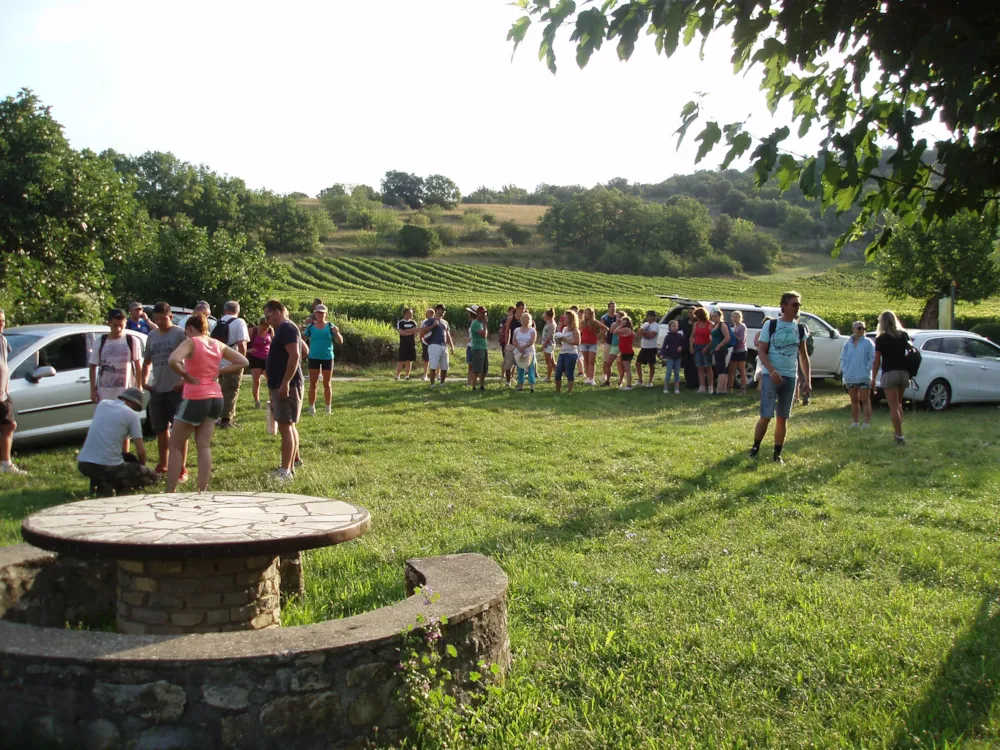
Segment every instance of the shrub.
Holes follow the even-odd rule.
[[[987,322],[978,324],[971,329],[972,332],[989,339],[996,343],[1000,343],[1000,321],[996,322]]]
[[[510,239],[513,244],[520,245],[524,245],[529,243],[533,234],[531,230],[521,226],[512,220],[506,220],[500,226],[500,230],[503,235]]]
[[[496,224],[496,217],[494,213],[477,208],[472,209],[467,209],[464,211],[463,218],[471,214],[480,217],[488,224]]]
[[[453,247],[459,244],[460,237],[458,231],[452,226],[448,224],[439,224],[434,227],[442,245],[446,247]]]
[[[337,230],[337,226],[331,218],[329,213],[322,206],[317,206],[308,208],[309,215],[320,241],[325,241],[334,235]]]
[[[419,212],[412,214],[409,218],[409,224],[414,226],[425,227],[429,227],[431,223],[430,217],[425,213]]]
[[[390,209],[378,209],[373,212],[373,224],[372,228],[383,238],[390,241],[398,234],[403,224],[397,212]]]
[[[734,259],[747,271],[753,273],[767,272],[773,269],[780,255],[781,246],[771,235],[755,230],[752,226],[741,220],[735,223],[734,227],[724,251],[726,255]]]
[[[463,216],[464,238],[471,241],[478,240],[485,240],[489,235],[489,226],[485,219],[480,214],[467,211]]]
[[[337,360],[362,365],[378,362],[391,362],[396,360],[398,348],[398,334],[391,324],[369,319],[357,319],[336,322],[345,342],[337,347]]]
[[[365,204],[351,203],[347,209],[346,216],[346,223],[348,227],[366,230],[374,228],[375,211],[380,210]]]
[[[378,234],[370,230],[363,230],[358,232],[355,238],[355,243],[360,250],[369,252],[374,251],[378,248],[380,241]]]
[[[692,261],[687,271],[689,275],[697,277],[704,276],[731,276],[740,275],[743,270],[739,262],[727,256],[712,253],[705,255]]]
[[[440,205],[434,204],[429,204],[424,207],[423,212],[429,217],[432,222],[436,222],[440,221],[444,214],[444,210]]]
[[[410,224],[402,227],[398,234],[397,244],[403,255],[414,257],[429,257],[436,249],[440,248],[441,243],[437,233],[433,228],[417,226]]]

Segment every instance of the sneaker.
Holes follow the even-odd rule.
[[[220,429],[228,429],[234,427],[235,423],[230,420],[220,420],[216,423],[216,427]]]
[[[18,467],[11,462],[8,462],[0,465],[0,473],[9,474],[17,476],[25,476],[28,472]]]
[[[429,379],[427,375],[423,375],[422,380],[423,381],[428,381]]]
[[[408,381],[412,378],[411,377],[410,375],[406,375],[404,379],[407,381]]]
[[[663,393],[666,394],[670,394],[670,392],[669,388],[665,387],[664,389],[663,387]]]
[[[483,385],[479,387],[480,392],[481,391],[485,391],[485,386]]]
[[[626,391],[631,391],[634,389],[630,386],[619,386],[619,390]]]
[[[905,446],[905,436],[900,436],[894,435],[893,440],[894,438],[894,444],[898,446]]]
[[[867,422],[861,424],[861,429],[866,429],[870,428],[871,424]]]
[[[599,385],[602,387],[610,387],[610,380],[605,380]]]
[[[313,417],[316,416],[316,412],[315,405],[310,405],[308,409],[308,415]]]
[[[696,392],[699,393],[706,393],[706,389],[703,387],[699,387]]]
[[[262,405],[260,401],[258,400],[259,401],[255,401],[255,409],[261,409],[262,407]]]
[[[647,388],[653,388],[654,386],[655,385],[651,382],[648,382],[646,385]]]
[[[783,466],[785,463],[782,457],[778,456],[773,458],[773,462],[777,465]]]
[[[296,459],[293,463],[294,468],[301,468],[303,465],[303,461],[300,459]]]
[[[758,456],[759,449],[755,447],[752,447],[749,452],[748,457],[752,460],[756,460]]]
[[[394,379],[397,381],[401,380],[400,379],[400,375],[398,374],[396,374]]]
[[[439,385],[435,382],[431,382],[430,388],[433,389],[437,387]]]
[[[327,404],[325,412],[328,416],[332,414],[332,404]]]
[[[271,477],[277,481],[282,483],[290,481],[294,478],[293,474],[289,471],[283,468],[279,468],[271,472]]]
[[[178,484],[182,484],[188,481],[190,477],[188,472],[185,467],[180,474],[178,480]]]
[[[679,387],[676,387],[674,391],[675,396],[676,395],[680,395],[681,391]]]
[[[854,422],[850,424],[849,429],[855,429],[860,427],[859,423],[858,422]]]
[[[534,387],[530,387],[529,391],[530,393],[534,393]]]

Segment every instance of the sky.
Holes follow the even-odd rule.
[[[683,105],[703,91],[705,117],[724,123],[748,118],[747,129],[758,138],[790,120],[785,111],[772,118],[759,91],[760,69],[734,76],[728,39],[721,35],[708,45],[701,62],[696,43],[669,59],[655,54],[651,39],[642,37],[630,62],[620,62],[609,44],[581,71],[564,33],[558,74],[552,75],[536,55],[541,29],[536,25],[515,55],[505,35],[521,11],[505,0],[290,0],[283,2],[200,0],[0,0],[0,97],[29,87],[50,107],[74,147],[138,154],[150,150],[171,152],[181,159],[244,179],[249,187],[312,194],[336,182],[378,184],[387,170],[447,175],[467,194],[481,185],[515,184],[530,190],[540,183],[593,185],[620,176],[634,182],[659,182],[674,174],[718,166],[725,152],[721,146],[696,167],[695,127],[678,151],[674,134]],[[787,142],[798,153],[814,150],[816,143]]]

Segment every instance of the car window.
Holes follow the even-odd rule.
[[[965,339],[966,346],[971,355],[977,358],[984,359],[1000,360],[1000,348],[990,343],[975,339]]]
[[[808,315],[801,315],[801,322],[804,323],[810,333],[816,338],[829,338],[831,331],[826,325],[817,319]]]
[[[19,333],[10,333],[5,335],[10,349],[9,357],[12,358],[27,347],[36,343],[40,337],[35,335]]]
[[[942,344],[943,340],[940,338],[933,338],[926,340],[921,349],[926,352],[942,352]]]
[[[967,356],[961,338],[957,337],[949,337],[941,339],[941,352],[944,354],[956,356]]]
[[[762,311],[754,310],[742,310],[743,314],[743,323],[749,328],[762,328],[765,316]]]
[[[88,357],[87,340],[85,334],[75,334],[62,337],[41,348],[38,355],[38,367],[52,366],[59,372],[88,368]]]
[[[687,312],[688,308],[684,307],[676,307],[671,310],[661,319],[660,324],[666,324],[673,320],[677,320],[680,325],[683,322],[687,316]]]

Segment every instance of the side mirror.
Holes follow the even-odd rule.
[[[839,338],[840,336],[839,332],[835,329],[830,331],[830,338],[835,339]]]
[[[36,368],[28,377],[28,380],[34,383],[38,382],[44,378],[53,377],[57,374],[55,368],[51,366],[44,366]]]

